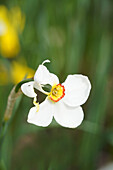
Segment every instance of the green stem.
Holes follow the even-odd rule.
[[[22,93],[20,89],[20,88],[22,84],[30,81],[34,79],[26,79],[20,82],[15,86],[14,86],[9,95],[8,98],[7,104],[3,119],[2,123],[0,127],[0,163],[2,159],[2,146],[4,139],[5,136],[10,122],[10,120],[12,116],[13,110],[15,113],[17,109],[21,100],[21,97],[19,101],[19,103],[18,101],[15,111],[14,108],[15,104],[17,99]]]
[[[2,122],[2,126],[0,128],[0,161],[2,158],[2,146],[6,132],[6,131],[8,124],[9,123]]]

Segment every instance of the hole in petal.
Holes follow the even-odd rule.
[[[50,84],[45,84],[47,85],[43,85],[42,88],[44,91],[49,92],[51,91],[52,87]]]
[[[47,96],[41,92],[34,88],[35,93],[37,94],[37,97],[36,100],[37,98],[36,102],[42,103],[45,99]]]

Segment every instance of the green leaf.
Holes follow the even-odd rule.
[[[23,80],[17,84],[15,88],[15,92],[17,93],[22,84],[29,82],[29,81],[33,81],[33,78],[31,78]]]

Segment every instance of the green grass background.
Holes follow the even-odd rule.
[[[64,128],[53,122],[48,128],[42,128],[26,123],[27,115],[32,103],[31,99],[23,95],[20,105],[10,123],[3,144],[2,155],[5,165],[2,167],[11,170],[95,170],[102,166],[104,166],[113,160],[113,68],[113,0],[56,0],[58,1],[52,0],[1,0],[0,4],[3,4],[10,8],[16,5],[20,6],[26,17],[26,22],[24,30],[20,38],[21,46],[21,50],[19,56],[23,56],[27,62],[28,66],[36,70],[39,64],[46,59],[50,59],[51,63],[47,65],[50,71],[56,74],[60,79],[61,83],[64,81],[68,74],[79,74],[87,75],[91,81],[92,87],[91,95],[88,100],[83,106],[85,114],[85,119],[80,127],[73,129]],[[0,124],[5,110],[8,95],[13,85],[9,83],[9,85],[0,86]],[[10,60],[4,59],[1,55],[1,59],[5,62],[11,62]]]

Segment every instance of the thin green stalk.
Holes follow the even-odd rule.
[[[22,93],[20,88],[22,84],[32,80],[33,79],[27,79],[25,80],[24,80],[20,82],[15,86],[14,86],[9,95],[8,98],[7,104],[3,119],[0,129],[0,163],[2,160],[2,147],[5,136],[8,129],[8,127],[11,121],[12,115],[13,117],[13,112],[15,113],[18,108],[19,104],[20,104],[21,98],[18,97],[21,96]],[[18,99],[19,99],[17,103],[17,105],[15,105],[15,104],[17,100]]]

